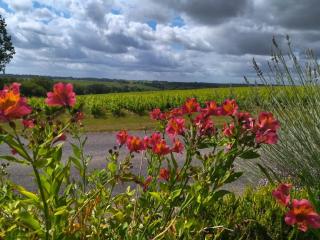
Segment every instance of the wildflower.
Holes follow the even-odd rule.
[[[154,133],[150,136],[152,137],[147,137],[147,135],[144,139],[144,141],[147,147],[152,148],[162,139],[162,137],[160,133],[156,132],[157,133]]]
[[[255,126],[254,123],[255,123],[255,119],[251,117],[250,113],[246,112],[239,112],[238,114],[237,112],[237,117],[239,125],[241,125],[242,129],[249,130],[253,130]]]
[[[256,133],[256,142],[259,143],[273,144],[277,143],[278,137],[277,132],[276,132],[280,126],[279,122],[274,118],[272,113],[267,112],[263,112],[259,114],[258,120],[256,128],[257,128]]]
[[[22,117],[31,113],[32,109],[27,103],[27,99],[23,97],[20,96],[20,84],[14,82],[11,86],[7,87],[7,86],[2,90],[0,90],[0,121],[9,121],[13,119],[18,119]]]
[[[180,140],[176,139],[174,139],[173,142],[173,146],[171,150],[173,152],[178,153],[182,153],[182,152],[184,148],[184,147]]]
[[[140,138],[135,136],[128,136],[126,141],[127,147],[130,152],[140,152],[141,150],[145,150],[145,145],[143,139]]]
[[[170,174],[169,170],[166,168],[161,168],[159,174],[159,179],[167,181],[169,180]]]
[[[290,201],[290,196],[289,191],[292,187],[292,185],[290,184],[280,184],[277,189],[275,189],[272,193],[273,197],[275,197],[279,203],[280,204],[284,206],[288,206],[288,205]]]
[[[229,137],[233,136],[234,135],[234,131],[235,127],[233,123],[230,123],[228,126],[225,122],[224,126],[223,131],[224,136]]]
[[[152,149],[155,154],[161,155],[165,155],[169,153],[170,153],[170,149],[168,145],[167,145],[165,140],[163,139],[161,140],[154,145],[153,149]]]
[[[48,106],[62,106],[66,107],[68,106],[72,107],[75,105],[76,101],[76,95],[73,90],[73,85],[69,83],[68,84],[60,83],[62,82],[55,84],[53,88],[53,92],[48,92],[47,94],[47,98],[45,101]]]
[[[150,112],[150,118],[154,120],[164,120],[166,117],[164,113],[163,114],[159,108],[155,108],[157,109],[152,109],[154,110]]]
[[[25,128],[34,128],[35,124],[34,123],[34,119],[24,119],[23,118],[22,123]]]
[[[148,175],[143,184],[143,191],[147,191],[147,189],[151,183],[153,178],[151,178],[153,177],[149,175],[149,177]]]
[[[181,117],[183,114],[183,110],[180,108],[173,108],[172,111],[171,109],[169,113],[168,111],[168,117],[170,118]]]
[[[203,112],[206,116],[213,115],[217,116],[221,115],[222,111],[222,108],[220,106],[219,107],[215,101],[210,101],[206,102],[206,108],[202,109]]]
[[[259,115],[258,119],[258,123],[257,124],[260,130],[261,129],[267,130],[269,129],[273,131],[277,131],[276,130],[281,127],[280,126],[279,122],[275,119],[272,113],[268,112],[261,112]]]
[[[167,125],[166,130],[167,134],[172,137],[175,137],[176,135],[183,134],[185,129],[185,120],[182,118],[174,118],[170,119]]]
[[[183,113],[188,114],[189,114],[199,111],[200,107],[200,106],[196,99],[194,98],[189,98],[182,107],[182,109]]]
[[[257,143],[262,144],[260,143],[271,144],[276,144],[278,140],[278,136],[276,132],[269,129],[265,131],[261,130],[260,130],[256,132],[256,136],[255,138]]]
[[[214,134],[215,130],[213,121],[203,113],[202,113],[198,115],[195,120],[195,123],[198,129],[200,136],[206,135],[210,135]]]
[[[285,220],[286,224],[291,225],[297,225],[299,230],[305,232],[307,231],[309,227],[316,229],[320,228],[320,215],[316,212],[314,208],[308,200],[304,199],[301,200],[293,199],[291,209],[287,212],[285,216]]]
[[[118,132],[116,136],[117,142],[119,145],[122,145],[126,143],[128,136],[128,135],[127,131],[123,130],[122,130]]]
[[[238,107],[238,106],[235,100],[232,100],[226,99],[222,105],[222,114],[225,115],[229,116],[233,116],[237,113]]]

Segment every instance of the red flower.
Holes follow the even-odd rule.
[[[165,155],[169,153],[170,153],[170,149],[168,145],[167,145],[165,140],[163,139],[159,141],[154,145],[152,149],[155,154],[161,155]]]
[[[150,111],[150,118],[154,120],[164,120],[166,117],[164,113],[163,114],[159,108],[155,108],[157,109],[153,109],[151,113]]]
[[[223,131],[224,136],[229,137],[233,136],[235,127],[233,123],[229,124],[229,127],[225,122],[224,126]]]
[[[225,115],[232,116],[236,114],[238,109],[238,106],[235,100],[226,99],[223,104],[222,107],[222,114]]]
[[[167,181],[169,180],[170,174],[169,170],[166,168],[161,168],[159,174],[159,179]]]
[[[171,150],[172,152],[181,153],[182,153],[182,152],[184,148],[183,144],[179,141],[181,140],[175,139],[174,138],[173,143],[174,144]]]
[[[256,138],[256,142],[259,143],[273,144],[277,143],[278,137],[277,132],[276,132],[280,126],[279,122],[274,118],[272,113],[267,112],[263,112],[259,114],[257,126]]]
[[[147,135],[144,139],[144,141],[147,147],[149,148],[153,148],[162,138],[161,134],[157,132],[155,133],[154,133],[150,136],[152,137],[147,137]]]
[[[183,114],[183,110],[180,108],[174,108],[168,113],[168,117],[170,118],[181,117]]]
[[[128,136],[126,141],[127,147],[130,152],[139,152],[143,150],[145,150],[145,146],[144,142],[141,138],[134,136]]]
[[[272,113],[268,112],[262,112],[259,114],[257,126],[259,127],[259,129],[269,130],[276,131],[280,126],[279,122],[275,119]]]
[[[255,126],[254,123],[255,125],[255,119],[251,117],[250,113],[246,112],[241,112],[237,113],[237,115],[238,122],[242,127],[242,129],[249,130],[253,130]]]
[[[68,84],[60,83],[62,82],[55,84],[53,88],[53,92],[48,92],[47,94],[47,98],[45,101],[48,106],[64,106],[64,107],[68,106],[72,107],[75,105],[76,101],[76,95],[73,91],[73,85],[69,83]]]
[[[290,201],[290,194],[289,192],[292,187],[292,185],[290,184],[280,184],[277,189],[275,189],[272,193],[273,197],[275,197],[279,203],[280,204],[284,206],[288,206],[288,205]]]
[[[203,113],[207,116],[212,115],[218,116],[222,114],[222,108],[220,106],[219,107],[215,101],[208,101],[206,104],[206,108],[202,109]]]
[[[285,218],[285,222],[289,225],[293,225],[297,224],[299,230],[305,232],[307,231],[309,227],[316,229],[320,228],[320,215],[316,212],[314,208],[308,200],[304,199],[300,200],[294,199],[292,203],[291,209],[286,213]]]
[[[214,134],[215,130],[213,121],[203,113],[202,113],[198,115],[195,120],[195,123],[198,129],[200,136],[206,135],[210,135],[209,136]]]
[[[34,125],[34,120],[32,119],[23,119],[22,121],[22,125],[23,124],[25,128],[34,128],[35,124]]]
[[[167,125],[166,130],[166,131],[169,136],[174,137],[179,134],[183,134],[185,129],[185,120],[182,118],[174,118],[170,119]]]
[[[200,106],[196,99],[194,98],[189,98],[182,107],[183,113],[186,114],[190,114],[196,112],[198,112],[200,108]]]
[[[147,191],[147,190],[149,186],[152,181],[153,178],[151,178],[153,177],[149,175],[149,177],[148,175],[143,184],[143,191]]]
[[[259,130],[256,132],[256,136],[255,138],[257,143],[262,144],[260,143],[269,144],[276,144],[278,140],[278,136],[276,132],[269,129],[270,130],[262,131],[264,130]]]
[[[122,130],[118,132],[116,136],[117,142],[119,145],[122,145],[126,143],[128,136],[128,134],[126,130]]]
[[[13,119],[18,119],[22,117],[31,113],[32,109],[27,103],[27,99],[23,97],[20,96],[20,84],[14,82],[11,86],[7,87],[7,86],[2,90],[0,90],[0,121],[9,121]]]

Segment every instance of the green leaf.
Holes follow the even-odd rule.
[[[27,212],[20,212],[19,215],[21,222],[22,222],[30,228],[34,230],[34,231],[38,231],[41,230],[41,226],[39,222],[32,216]]]
[[[30,199],[34,200],[37,203],[39,203],[39,199],[37,195],[33,193],[28,191],[23,187],[19,185],[13,185],[13,187],[23,195],[29,198]]]
[[[71,156],[70,155],[69,160],[71,160],[72,161],[77,169],[80,170],[82,169],[82,166],[79,159]]]
[[[162,200],[161,196],[159,192],[149,192],[149,193],[153,198],[159,202],[163,201]]]
[[[258,153],[251,150],[243,152],[241,155],[239,155],[240,158],[247,159],[254,159],[260,157],[260,153],[259,155]]]
[[[30,163],[28,162],[27,161],[18,159],[15,157],[7,155],[2,155],[1,154],[0,159],[8,160],[6,161],[14,162],[22,164],[24,164],[28,165]]]
[[[64,206],[57,208],[54,214],[55,216],[62,215],[68,212],[67,210],[68,206]]]
[[[174,199],[180,196],[182,189],[176,189],[178,190],[174,190],[171,194],[171,198]]]
[[[231,194],[231,192],[226,190],[219,190],[215,192],[214,191],[213,197],[212,195],[213,200],[217,200],[228,194]]]
[[[80,148],[76,145],[75,144],[71,144],[73,150],[73,154],[74,154],[76,158],[81,159],[81,152]]]
[[[109,162],[111,163],[108,163],[108,169],[109,169],[111,173],[115,173],[117,169],[117,164],[113,162]]]

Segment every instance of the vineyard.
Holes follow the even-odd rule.
[[[184,102],[186,98],[195,97],[203,106],[206,101],[213,100],[221,103],[224,99],[231,98],[236,99],[240,106],[241,107],[252,108],[265,102],[270,102],[268,91],[267,89],[260,87],[239,87],[237,88],[210,88],[204,89],[182,90],[153,91],[141,92],[122,93],[102,94],[77,96],[78,100],[78,104],[84,104],[85,112],[91,114],[96,117],[101,117],[107,113],[110,113],[114,116],[121,116],[127,112],[143,115],[155,108],[159,108],[162,110],[166,110],[180,105]],[[37,98],[32,98],[30,102],[32,106],[35,106],[43,104],[43,99]]]

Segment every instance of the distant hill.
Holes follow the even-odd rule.
[[[119,92],[144,91],[166,90],[185,89],[213,88],[226,87],[233,87],[248,86],[245,84],[238,84],[232,83],[228,84],[224,83],[215,83],[193,82],[175,82],[151,80],[127,80],[119,79],[97,78],[84,78],[64,77],[29,75],[22,75],[7,74],[3,75],[0,75],[0,86],[1,88],[6,84],[13,82],[18,82],[22,83],[22,93],[27,96],[44,96],[46,92],[50,90],[55,82],[69,82],[73,83],[75,91],[78,95],[89,94],[101,94]]]

